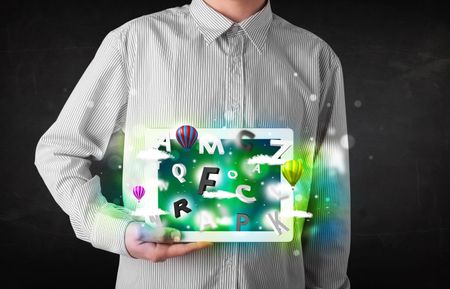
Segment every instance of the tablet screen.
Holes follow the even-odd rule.
[[[225,154],[199,154],[198,141],[190,151],[185,151],[176,140],[171,140],[172,153],[175,157],[161,161],[158,174],[158,179],[164,182],[169,186],[160,186],[158,192],[158,208],[172,213],[160,216],[170,226],[180,230],[191,231],[209,230],[220,231],[236,231],[238,214],[244,214],[241,219],[248,217],[248,222],[240,227],[240,231],[271,231],[272,229],[263,219],[269,209],[280,209],[280,201],[274,198],[270,198],[266,191],[269,185],[275,185],[279,183],[281,174],[279,165],[259,165],[249,164],[248,160],[251,155],[265,154],[271,156],[280,148],[270,145],[270,139],[246,139],[242,141],[247,145],[252,145],[251,153],[239,147],[234,140],[227,139],[222,141]],[[211,175],[210,179],[216,180],[215,186],[207,186],[206,191],[206,196],[198,193],[203,167],[216,167],[220,170],[215,176]],[[181,198],[186,199],[192,212],[188,214],[182,213],[179,218],[175,218],[173,203]],[[257,199],[253,202],[246,203],[235,197],[231,197],[240,185],[247,185],[250,189],[245,191],[245,195]],[[209,226],[201,228],[200,216],[196,213],[201,211],[205,214],[209,214],[216,219],[216,227]],[[183,164],[186,168],[185,182],[180,182],[172,173],[172,167],[177,164]],[[208,193],[215,193],[216,197],[208,197]]]
[[[149,215],[145,219],[147,223],[172,227],[182,231],[182,241],[251,242],[281,242],[292,241],[293,218],[279,214],[293,209],[293,190],[282,174],[281,165],[291,159],[293,154],[293,133],[291,129],[282,128],[226,129],[216,129],[187,127],[194,130],[196,134],[184,128],[184,134],[177,129],[145,129],[145,141],[139,151],[134,153],[134,157],[128,156],[124,177],[125,188],[134,198],[136,215]]]

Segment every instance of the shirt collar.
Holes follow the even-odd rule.
[[[202,0],[192,0],[189,7],[191,14],[198,25],[197,25],[205,40],[208,45],[232,26],[235,22],[218,12]],[[262,53],[270,24],[272,20],[272,12],[270,2],[270,0],[267,0],[264,7],[252,15],[238,23],[255,46],[260,54]]]

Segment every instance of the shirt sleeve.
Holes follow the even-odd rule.
[[[350,283],[347,274],[347,268],[350,249],[350,242],[351,238],[350,231],[351,220],[350,209],[350,175],[346,113],[343,76],[341,64],[338,58],[333,54],[330,61],[330,67],[323,83],[321,98],[313,166],[309,206],[308,211],[313,212],[313,217],[305,223],[302,239],[306,284],[306,288],[313,289],[350,288]]]
[[[90,168],[92,160],[102,160],[112,134],[119,130],[126,114],[128,94],[128,80],[121,39],[121,30],[117,28],[108,33],[103,40],[94,57],[82,75],[63,107],[56,120],[41,137],[38,142],[35,153],[35,166],[56,202],[68,216],[77,238],[91,243],[94,247],[115,253],[130,256],[126,249],[124,240],[126,227],[132,219],[127,209],[108,202],[101,192],[100,179],[98,175],[92,176]]]

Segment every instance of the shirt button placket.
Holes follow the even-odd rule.
[[[243,45],[244,38],[242,32],[238,26],[232,26],[230,33],[230,44],[229,67],[230,68],[229,75],[229,93],[227,101],[227,113],[229,127],[243,127],[243,113],[242,109],[244,88],[243,77],[243,67],[242,63]]]
[[[237,249],[238,243],[231,242],[226,245],[225,252],[223,256],[222,265],[222,270],[223,274],[221,274],[222,279],[224,288],[235,288],[237,283],[238,265],[237,266],[238,254]]]

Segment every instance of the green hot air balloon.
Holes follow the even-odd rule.
[[[289,160],[282,164],[282,174],[292,187],[293,191],[296,184],[302,175],[303,171],[303,165],[301,160]]]

